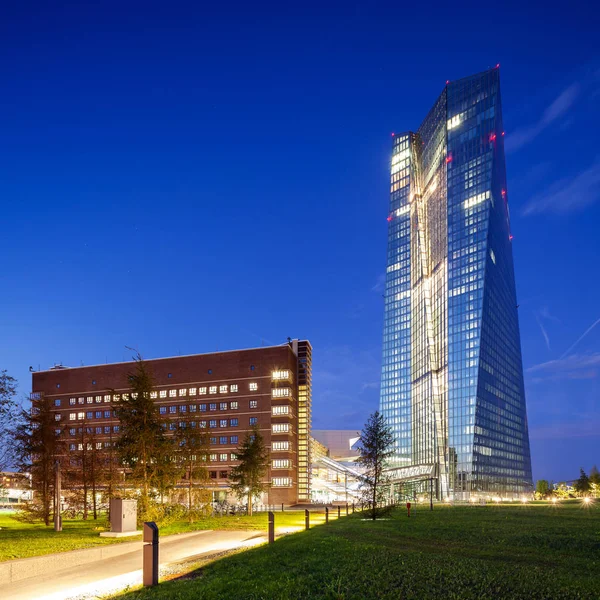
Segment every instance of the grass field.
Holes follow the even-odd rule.
[[[54,532],[53,527],[47,527],[42,524],[25,524],[14,519],[12,513],[0,512],[0,562],[19,558],[23,558],[117,543],[131,542],[142,537],[120,538],[100,538],[99,532],[108,528],[106,518],[102,518],[97,521],[63,520],[63,532]],[[176,522],[160,529],[161,536],[197,530],[215,529],[262,530],[267,531],[267,513],[259,513],[251,517],[243,516],[210,517],[194,523]],[[278,514],[277,526],[280,531],[301,527],[304,523],[304,513],[286,511]],[[317,523],[323,519],[323,515],[313,515],[313,522]]]
[[[600,503],[585,508],[576,500],[556,506],[539,504],[477,507],[437,506],[432,513],[420,506],[410,519],[400,510],[383,520],[374,523],[354,515],[304,533],[286,536],[270,546],[264,546],[218,560],[182,580],[163,583],[158,587],[125,594],[120,600],[206,600],[313,599],[344,600],[430,598],[469,599],[545,599],[600,598]]]

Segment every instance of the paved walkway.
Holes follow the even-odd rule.
[[[142,580],[142,541],[140,548],[130,553],[73,568],[55,572],[42,577],[37,577],[6,586],[0,593],[1,600],[59,600],[92,598],[121,590],[128,586],[140,584]],[[186,535],[179,539],[175,536],[170,536],[161,543],[159,557],[162,572],[169,569],[167,564],[184,560],[197,559],[219,552],[244,547],[249,547],[265,541],[265,535],[256,531],[200,531],[192,535]]]

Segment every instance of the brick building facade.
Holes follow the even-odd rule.
[[[229,487],[228,472],[236,464],[235,451],[253,425],[257,424],[271,455],[268,477],[270,488],[263,501],[288,505],[310,501],[310,464],[311,346],[308,341],[292,340],[286,345],[146,360],[155,382],[153,396],[162,416],[168,423],[168,431],[173,431],[184,414],[187,420],[197,416],[197,426],[209,428],[211,437],[209,462],[210,486],[216,498],[224,498]],[[70,368],[61,366],[32,373],[32,402],[46,397],[50,402],[67,451],[75,451],[77,447],[77,431],[81,424],[94,428],[95,439],[105,446],[119,434],[119,423],[114,411],[115,405],[128,390],[127,383],[134,366],[132,362]]]

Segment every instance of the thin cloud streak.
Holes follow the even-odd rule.
[[[548,127],[552,123],[565,114],[575,102],[580,94],[581,90],[580,84],[574,83],[564,90],[546,109],[537,123],[529,127],[516,131],[507,137],[505,144],[507,152],[513,152],[530,143]]]
[[[541,330],[543,336],[545,340],[548,350],[551,350],[549,337],[540,319],[539,318],[537,313],[535,313],[535,318]]]
[[[562,214],[581,209],[594,203],[600,199],[600,158],[597,158],[590,166],[571,178],[564,178],[548,187],[545,191],[535,196],[527,203],[522,212],[524,216],[543,213],[553,213]]]
[[[532,366],[527,369],[527,373],[534,373],[546,376],[545,379],[592,379],[597,377],[600,369],[600,353],[581,355],[574,354],[564,358],[556,359]],[[535,379],[536,383],[544,381],[544,379]]]
[[[600,322],[600,318],[599,318],[579,337],[576,341],[561,357],[561,359],[563,359],[582,341]]]

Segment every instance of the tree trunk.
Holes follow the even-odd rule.
[[[253,512],[252,511],[253,507],[252,506],[252,492],[248,492],[247,508],[247,512],[249,516],[252,516]]]

